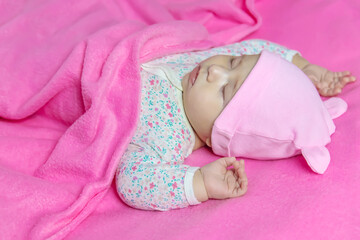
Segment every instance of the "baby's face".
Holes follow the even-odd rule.
[[[185,75],[182,81],[184,109],[190,123],[201,140],[205,142],[209,146],[211,146],[211,135],[212,127],[216,119],[233,97],[255,65],[260,55],[246,55],[240,56],[216,55],[203,61],[189,73]]]

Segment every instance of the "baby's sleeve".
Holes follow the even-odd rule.
[[[266,50],[270,52],[276,53],[278,54],[288,61],[291,62],[295,54],[297,54],[301,55],[298,51],[290,49],[284,46],[265,40],[257,39],[252,39],[254,40],[249,40],[243,41],[239,43],[241,48],[245,49],[246,53],[246,54],[250,55],[255,54],[259,54],[261,51]]]
[[[130,206],[135,208],[147,210],[157,210],[164,211],[178,208],[182,208],[200,203],[195,197],[192,184],[193,176],[198,167],[194,167],[165,160],[156,150],[149,146],[143,147],[131,144],[123,156],[118,167],[116,174],[116,181],[117,191],[121,199]]]

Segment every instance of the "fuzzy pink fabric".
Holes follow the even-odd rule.
[[[136,211],[124,206],[118,196],[113,196],[114,205],[108,204],[107,196],[113,194],[111,186],[117,165],[134,131],[138,116],[140,87],[139,66],[142,62],[168,54],[207,48],[237,41],[260,27],[259,18],[254,9],[252,1],[240,1],[236,2],[219,0],[198,2],[125,0],[121,1],[82,0],[24,1],[17,0],[0,2],[0,194],[0,239],[63,239],[103,204],[113,213],[111,206],[123,208],[115,214],[124,218],[118,224],[129,229],[126,211],[135,211],[131,216],[136,217]],[[99,218],[97,225],[102,231],[108,224]],[[85,238],[99,239],[96,235]],[[154,216],[161,213],[153,212]]]
[[[214,200],[184,209],[158,213],[133,209],[118,201],[114,183],[92,214],[81,223],[66,239],[72,240],[87,239],[235,239],[267,240],[272,239],[284,240],[295,239],[322,239],[331,240],[360,238],[360,195],[359,191],[360,181],[360,85],[359,80],[345,88],[340,96],[348,103],[348,109],[346,113],[334,121],[337,128],[332,137],[332,141],[327,147],[331,154],[331,163],[323,176],[313,173],[301,156],[283,160],[267,161],[246,160],[245,164],[249,180],[249,189],[244,197],[222,201]],[[255,6],[262,18],[263,23],[259,30],[247,37],[265,39],[282,44],[290,48],[298,50],[310,61],[336,71],[349,70],[360,79],[360,30],[360,5],[358,0],[292,0],[255,1]],[[217,158],[209,149],[202,149],[193,153],[186,163],[195,166],[201,166]]]
[[[148,24],[164,22],[155,29],[171,30],[173,43],[181,38],[176,34],[178,25],[166,25],[169,20],[186,18],[206,25],[209,37],[199,24],[193,23],[179,29],[189,34],[189,44],[183,50],[191,50],[195,31],[200,49],[202,39],[221,39],[221,32],[230,38],[232,26],[236,26],[238,31],[246,29],[231,19],[243,16],[238,12],[229,13],[218,6],[224,7],[224,1],[170,1],[116,1],[117,5],[109,1],[107,9],[98,1],[76,1],[71,5],[66,1],[38,1],[26,2],[15,0],[0,3],[0,89],[1,113],[14,111],[4,109],[4,95],[15,103],[23,98],[19,109],[23,111],[27,109],[29,116],[21,120],[0,120],[0,239],[46,239],[253,239],[360,239],[360,196],[359,192],[360,152],[360,94],[359,81],[346,87],[341,95],[349,107],[346,113],[334,121],[337,128],[328,147],[333,161],[324,175],[314,174],[300,156],[278,161],[261,161],[249,160],[245,162],[249,180],[249,190],[244,197],[222,201],[212,200],[197,206],[166,212],[143,211],[130,208],[119,200],[112,178],[111,162],[114,166],[117,160],[111,156],[120,155],[122,151],[118,145],[107,146],[98,142],[107,143],[116,138],[120,139],[130,132],[123,132],[121,137],[113,133],[112,128],[122,132],[119,122],[120,111],[110,116],[105,113],[115,111],[113,102],[118,94],[104,96],[100,92],[110,91],[101,81],[113,84],[118,91],[114,78],[101,77],[104,69],[114,69],[110,64],[136,60],[115,49],[115,45],[138,29],[146,30]],[[267,39],[298,50],[310,61],[335,70],[349,70],[360,79],[360,31],[360,6],[357,0],[275,0],[271,1],[257,0],[255,6],[263,20],[262,28],[247,37]],[[210,150],[202,149],[193,153],[186,163],[195,166],[201,166],[217,158]],[[4,82],[9,83],[8,88],[17,90],[26,89],[27,80],[38,83],[34,87],[40,95],[32,95],[30,86],[23,96],[7,93]],[[151,40],[148,30],[142,39],[148,47],[148,56],[156,57],[157,51],[151,51],[152,45],[156,48],[156,36]],[[55,14],[50,11],[45,17],[52,19],[52,25],[41,19],[39,13],[51,4],[56,4]],[[77,151],[73,145],[64,140],[72,138],[83,140],[84,149]],[[131,71],[133,65],[116,64],[116,73]],[[25,73],[19,69],[33,71],[28,76],[39,76],[33,79],[18,78]],[[100,106],[98,100],[106,103],[103,112],[96,112],[95,105]],[[42,99],[45,106],[34,112],[35,107],[30,103],[38,103]],[[62,155],[63,148],[73,148],[73,155]],[[79,131],[81,126],[88,127],[95,126],[95,130],[87,132]],[[79,182],[71,180],[70,169],[79,176]],[[70,86],[61,91],[60,82],[67,82]],[[13,71],[4,71],[5,63],[10,64]],[[127,43],[140,53],[139,45]],[[64,159],[66,165],[59,168],[59,159]],[[54,83],[41,92],[52,78]],[[81,154],[85,154],[87,162],[82,162]],[[228,30],[220,31],[222,26],[229,26]],[[91,116],[96,116],[97,122],[90,121]],[[23,50],[14,56],[14,49]],[[62,174],[69,176],[69,180],[61,178]],[[42,31],[34,31],[30,26],[36,27]],[[40,96],[49,98],[32,98],[28,96]],[[249,12],[237,3],[239,9]],[[47,67],[40,67],[45,60]],[[81,172],[84,167],[91,170]],[[53,37],[44,41],[49,34]],[[60,22],[64,17],[68,22]],[[229,38],[229,42],[239,40]],[[60,181],[55,180],[58,173]],[[170,37],[164,33],[163,38]],[[101,153],[95,151],[102,148]]]

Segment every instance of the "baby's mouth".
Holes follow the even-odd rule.
[[[200,68],[199,64],[198,66],[193,69],[189,76],[189,81],[190,81],[193,86],[198,76]]]

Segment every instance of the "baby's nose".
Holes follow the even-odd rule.
[[[220,66],[216,65],[211,65],[208,69],[208,81],[210,82],[219,81],[223,81],[227,79],[228,75],[228,71],[224,68]]]

